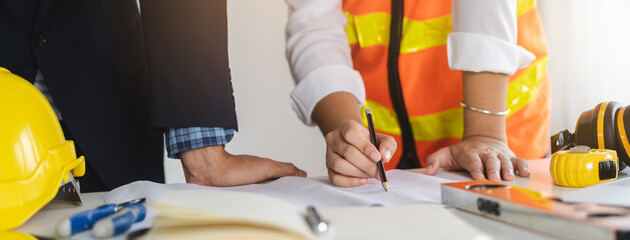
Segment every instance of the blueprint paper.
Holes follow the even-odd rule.
[[[141,197],[145,197],[149,203],[155,200],[166,190],[184,189],[241,191],[261,194],[282,199],[291,203],[301,209],[305,209],[309,204],[320,208],[359,206],[391,206],[441,202],[440,184],[453,181],[424,174],[398,170],[389,170],[388,175],[389,191],[385,192],[379,180],[371,179],[368,184],[357,187],[335,187],[327,180],[296,177],[284,177],[270,182],[233,187],[209,187],[183,183],[171,184],[162,184],[146,181],[138,181],[117,188],[108,193],[105,197],[106,203],[118,203]]]

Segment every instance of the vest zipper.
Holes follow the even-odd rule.
[[[410,123],[403,96],[399,74],[399,68],[398,64],[402,31],[402,26],[404,14],[404,0],[391,0],[391,7],[390,38],[388,48],[388,58],[387,65],[389,90],[390,96],[397,118],[400,127],[403,144],[402,149],[403,152],[400,161],[397,166],[398,169],[420,168],[421,166],[417,155],[414,137]]]

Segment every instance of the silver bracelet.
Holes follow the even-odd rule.
[[[499,116],[504,116],[509,114],[510,113],[510,109],[506,109],[505,111],[499,112],[495,112],[483,109],[476,108],[471,106],[469,106],[463,103],[463,102],[464,101],[460,102],[460,106],[464,108],[478,112],[485,114]]]

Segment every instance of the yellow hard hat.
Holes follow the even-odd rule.
[[[26,233],[11,231],[0,231],[0,239],[22,240],[38,240],[35,237]]]
[[[83,155],[77,159],[73,141],[66,140],[57,118],[52,108],[40,91],[27,81],[11,73],[6,69],[0,67],[0,215],[0,231],[14,228],[21,225],[52,199],[57,193],[62,181],[68,181],[71,171],[73,176],[82,176],[85,172],[85,163]]]

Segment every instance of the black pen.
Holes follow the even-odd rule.
[[[370,135],[370,138],[372,143],[377,149],[378,150],[379,149],[379,145],[374,128],[371,109],[368,107],[365,108],[365,113],[367,118]],[[382,159],[382,156],[381,159],[377,162],[377,166],[380,177],[381,178],[382,186],[387,192],[388,190],[388,185],[387,178]]]

